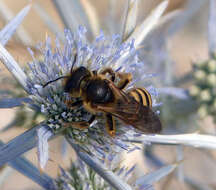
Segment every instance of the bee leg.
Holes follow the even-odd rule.
[[[96,117],[95,115],[92,115],[88,122],[90,126],[92,124]]]
[[[81,107],[83,105],[83,101],[82,100],[78,100],[78,101],[72,103],[70,106],[73,108]]]
[[[100,74],[106,75],[105,74],[107,73],[111,75],[111,81],[114,82],[115,80],[115,76],[116,78],[115,73],[111,68],[107,68],[103,70]]]
[[[87,129],[90,125],[95,119],[95,115],[92,115],[89,121],[74,122],[65,123],[63,126],[66,127],[71,127],[82,130]]]
[[[73,122],[65,123],[64,122],[63,127],[68,128],[66,127],[70,127],[82,130],[87,129],[89,127],[89,123],[85,121],[80,121],[82,122]]]
[[[118,88],[122,90],[123,89],[131,82],[132,78],[132,77],[131,73],[118,73],[119,78],[121,79],[117,85]]]
[[[78,108],[76,107],[81,107],[83,105],[83,101],[81,100],[75,101],[75,102],[70,100],[66,100],[65,103],[67,106],[73,109]]]
[[[106,128],[108,133],[111,137],[115,137],[116,127],[115,126],[115,122],[113,116],[110,114],[105,114],[106,120]]]

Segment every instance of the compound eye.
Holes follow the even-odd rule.
[[[78,69],[74,70],[69,78],[67,79],[64,89],[65,92],[70,92],[79,91],[81,81],[86,77],[88,77],[90,74],[88,70],[84,67],[79,67]]]
[[[107,103],[111,101],[113,97],[113,95],[108,85],[105,81],[101,80],[95,80],[91,81],[87,88],[86,94],[87,92],[87,98],[94,103]]]

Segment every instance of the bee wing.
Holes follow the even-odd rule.
[[[128,124],[146,133],[156,133],[160,132],[162,128],[161,123],[158,117],[152,110],[152,109],[138,102],[133,98],[123,91],[119,89],[111,82],[110,81],[109,86],[112,90],[115,96],[116,101],[113,103],[109,105],[97,105],[98,110],[108,113],[118,118],[127,124]]]
[[[126,99],[130,101],[125,101],[125,99],[119,99],[114,105],[106,106],[99,106],[98,108],[102,111],[112,114],[113,116],[118,118],[127,124],[132,125],[133,127],[138,129],[146,133],[156,133],[160,132],[162,128],[161,123],[157,115],[150,108],[139,103],[132,98],[128,96]]]
[[[144,132],[149,133],[158,133],[160,132],[162,128],[161,123],[158,116],[148,107],[143,105],[139,104],[137,111],[129,114],[128,118],[124,119],[123,117],[122,120],[136,128]],[[130,110],[130,106],[128,106],[128,110],[132,111],[134,109]],[[125,113],[121,113],[119,114],[123,114]],[[127,113],[128,115],[128,112]]]

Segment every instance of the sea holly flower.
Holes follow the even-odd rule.
[[[77,33],[73,35],[67,30],[65,31],[66,39],[63,50],[57,47],[55,52],[53,54],[50,48],[50,39],[48,39],[45,45],[45,48],[39,47],[44,58],[44,60],[29,62],[30,70],[27,75],[28,76],[28,84],[31,94],[31,99],[33,100],[37,107],[40,107],[42,113],[46,115],[47,121],[43,122],[43,125],[47,125],[55,135],[61,132],[68,136],[76,142],[83,145],[84,143],[83,149],[92,154],[96,154],[98,158],[104,155],[100,152],[112,151],[117,152],[121,150],[129,150],[134,147],[132,144],[123,142],[121,139],[122,137],[126,138],[129,136],[136,136],[139,134],[128,126],[122,125],[117,125],[116,139],[111,138],[106,132],[104,126],[104,122],[99,120],[94,123],[88,128],[84,130],[75,129],[73,126],[65,129],[64,125],[74,122],[89,121],[91,114],[81,107],[74,109],[69,107],[65,104],[68,94],[64,93],[62,81],[58,81],[51,83],[44,88],[43,85],[50,81],[54,80],[62,75],[66,75],[74,62],[75,56],[72,52],[76,46],[77,58],[77,62],[74,66],[85,66],[91,70],[98,70],[101,68],[111,67],[115,70],[125,71],[142,77],[136,69],[138,65],[141,69],[143,64],[142,65],[134,51],[135,47],[134,46],[133,41],[121,44],[119,36],[115,35],[111,38],[106,38],[102,32],[92,45],[85,44],[85,28],[80,27]],[[134,55],[134,59],[129,58],[120,63],[121,54],[130,54],[131,51]],[[46,155],[44,159],[40,159],[42,166],[46,165],[41,161],[48,159],[43,148],[40,148],[39,155]],[[45,133],[40,133],[45,139]],[[48,147],[46,145],[39,147]],[[78,42],[74,41],[75,37]],[[134,80],[139,80],[138,77]]]
[[[194,82],[190,89],[190,94],[196,101],[198,105],[198,112],[197,112],[201,119],[207,118],[205,117],[207,116],[211,116],[215,124],[216,120],[216,116],[215,118],[216,110],[216,91],[215,87],[216,79],[216,55],[215,57],[216,49],[216,45],[215,36],[216,26],[215,21],[216,17],[215,6],[216,6],[215,1],[211,0],[209,4],[208,30],[208,47],[209,57],[207,60],[194,63],[193,68],[193,74],[192,74]]]
[[[0,159],[2,164],[32,148],[38,143],[39,147],[40,165],[42,170],[48,158],[48,140],[61,132],[74,142],[82,145],[82,149],[90,154],[90,153],[101,159],[107,151],[112,151],[116,153],[123,150],[129,151],[134,145],[121,140],[122,137],[127,138],[130,136],[138,136],[140,133],[131,128],[122,124],[117,126],[116,138],[112,138],[105,132],[103,121],[98,120],[85,130],[81,130],[70,127],[65,128],[63,124],[72,122],[87,121],[91,115],[82,107],[75,109],[70,108],[65,103],[69,95],[65,93],[63,89],[62,81],[58,81],[51,83],[45,87],[44,86],[47,82],[55,79],[63,75],[67,75],[71,68],[76,56],[76,60],[75,67],[84,66],[91,70],[99,70],[106,67],[110,67],[116,71],[129,72],[135,77],[129,86],[131,89],[137,80],[141,80],[143,72],[141,72],[144,64],[139,59],[136,51],[140,42],[144,39],[149,31],[156,25],[157,21],[162,14],[166,7],[168,2],[164,0],[151,14],[147,21],[141,24],[139,28],[122,42],[122,38],[118,35],[114,35],[110,37],[105,36],[102,32],[92,43],[88,43],[86,39],[86,31],[85,27],[80,26],[77,32],[72,33],[68,30],[65,30],[65,41],[63,45],[56,38],[56,48],[53,50],[51,46],[51,39],[47,38],[45,44],[40,44],[36,47],[41,54],[40,59],[35,58],[33,51],[29,50],[32,57],[32,62],[28,63],[29,70],[23,71],[12,57],[2,45],[0,45],[0,59],[14,76],[24,89],[29,95],[26,101],[19,99],[20,105],[24,103],[29,105],[34,110],[40,110],[47,118],[37,126],[33,128],[21,135],[10,141],[6,149],[2,148]],[[8,147],[11,154],[4,154]],[[26,146],[15,148],[23,143]],[[143,29],[145,24],[146,30]],[[139,66],[139,70],[135,69]]]
[[[133,165],[129,167],[125,166],[122,162],[122,160],[118,154],[114,155],[110,154],[107,154],[103,161],[105,167],[115,173],[117,177],[130,184],[131,188],[135,190],[142,190],[153,189],[153,184],[172,172],[176,168],[178,164],[168,165],[161,168],[155,171],[136,178],[135,170],[137,165]],[[92,168],[87,166],[83,161],[79,160],[74,163],[73,162],[68,170],[60,169],[60,174],[56,180],[55,178],[55,182],[58,190],[71,189],[76,189],[74,190],[83,189],[97,189],[97,190],[101,189],[105,190],[110,189],[109,184],[95,172]]]
[[[91,113],[87,112],[83,107],[79,107],[76,109],[68,107],[65,103],[69,95],[64,92],[62,81],[53,82],[45,87],[42,86],[48,82],[54,80],[59,77],[67,75],[74,61],[75,57],[74,51],[77,52],[77,62],[75,63],[75,67],[84,66],[91,70],[98,70],[102,68],[110,67],[116,70],[130,72],[134,75],[138,73],[136,69],[137,66],[142,67],[142,64],[136,55],[128,59],[116,66],[116,62],[121,58],[121,54],[129,54],[134,51],[134,46],[133,41],[121,44],[119,36],[115,35],[110,38],[108,38],[102,34],[94,41],[93,45],[85,43],[85,28],[80,27],[76,34],[71,34],[69,30],[65,30],[66,40],[64,44],[63,50],[56,46],[56,51],[52,53],[50,43],[51,43],[49,38],[45,44],[45,48],[39,47],[41,51],[43,59],[38,61],[33,57],[33,62],[29,63],[30,70],[27,74],[28,81],[27,85],[31,95],[30,96],[36,106],[40,108],[41,112],[46,115],[47,121],[43,122],[45,126],[46,124],[55,135],[62,131],[71,137],[76,142],[80,144],[85,144],[84,148],[89,152],[92,152],[92,148],[97,150],[97,146],[104,150],[109,150],[109,146],[113,144],[117,145],[121,148],[129,150],[130,146],[122,142],[120,136],[136,135],[135,131],[131,130],[129,126],[121,125],[117,126],[116,138],[111,138],[106,132],[104,128],[104,122],[99,120],[94,123],[88,128],[84,130],[75,129],[72,126],[65,129],[64,125],[70,124],[70,122],[77,122],[88,121],[91,117]],[[80,99],[74,98],[74,103]],[[138,77],[134,80],[139,80]]]
[[[103,189],[105,190],[110,188],[109,184],[102,178],[90,167],[86,165],[83,161],[79,159],[79,160],[71,164],[70,168],[67,170],[62,169],[64,168],[60,168],[60,173],[59,177],[55,180],[56,185],[58,190],[71,189],[76,189],[74,190],[83,189],[93,189],[91,188],[99,189]],[[121,165],[120,155],[115,155],[107,154],[107,158],[106,156],[103,161],[104,165],[105,166],[111,171],[112,171],[120,178],[125,182],[129,184],[129,180],[133,181],[135,166],[135,165],[129,168],[126,167]],[[138,189],[134,187],[137,185],[136,184],[130,185],[134,189]]]
[[[214,57],[210,58],[212,59],[196,64],[194,64],[193,74],[194,80],[195,81],[193,86],[191,86],[190,90],[190,94],[198,103],[199,104],[198,113],[201,118],[205,118],[207,115],[211,115],[215,122],[216,104],[215,92],[216,74],[216,62]]]
[[[156,8],[148,19],[135,30],[135,24],[126,19],[127,26],[123,35],[106,36],[102,33],[90,44],[85,38],[87,32],[84,27],[79,27],[78,31],[71,32],[65,29],[65,41],[63,45],[56,39],[56,48],[51,47],[51,39],[47,39],[46,43],[37,47],[41,54],[40,58],[35,57],[33,52],[29,50],[33,59],[29,64],[30,70],[23,71],[14,60],[12,56],[0,44],[0,58],[28,93],[29,97],[13,99],[7,99],[7,101],[1,101],[2,105],[10,107],[26,104],[30,106],[33,110],[40,111],[44,115],[46,119],[38,125],[29,130],[0,147],[0,166],[7,162],[13,167],[16,166],[17,157],[21,154],[38,145],[39,149],[38,154],[42,171],[48,159],[48,140],[55,137],[56,135],[63,134],[82,160],[86,163],[98,174],[116,189],[133,189],[108,168],[105,168],[103,162],[110,151],[113,155],[126,149],[129,152],[139,148],[134,146],[133,142],[143,143],[147,145],[152,143],[182,145],[215,149],[216,138],[213,136],[194,134],[170,135],[144,135],[136,131],[132,128],[122,125],[118,125],[117,137],[113,138],[109,137],[104,130],[103,120],[98,120],[86,130],[79,130],[72,128],[65,129],[61,126],[64,122],[69,123],[71,119],[87,120],[90,114],[83,109],[77,110],[71,109],[66,106],[67,94],[63,92],[62,81],[58,81],[51,83],[44,88],[43,86],[47,81],[54,80],[58,77],[67,74],[71,67],[75,58],[75,52],[77,52],[77,57],[76,66],[84,65],[91,69],[100,69],[108,65],[113,67],[116,71],[123,71],[132,73],[134,77],[130,87],[137,84],[141,84],[146,77],[143,73],[144,63],[138,58],[137,51],[141,42],[152,29],[155,25],[167,5],[167,0]],[[148,175],[137,181],[137,184],[143,189],[147,189],[149,184],[156,181],[152,175]],[[34,180],[38,183],[48,181],[50,182],[50,178],[46,176],[44,179]],[[166,173],[176,167],[176,165],[166,168]],[[177,95],[182,98],[186,97],[184,93],[178,93]],[[156,176],[158,180],[161,175],[161,169]],[[175,92],[179,89],[172,89],[168,92]],[[38,179],[39,172],[36,172],[36,178]],[[41,186],[46,187],[43,183]],[[154,88],[151,92],[155,92]]]

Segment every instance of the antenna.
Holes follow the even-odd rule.
[[[74,58],[71,69],[71,73],[72,73],[74,65],[75,65],[77,58],[77,52],[74,57]]]
[[[58,77],[58,78],[51,81],[49,81],[45,84],[43,85],[43,89],[44,88],[51,83],[63,78],[67,78],[70,76],[62,76]],[[72,73],[74,65],[75,65],[77,58],[77,52],[74,57],[74,61],[73,61],[71,69],[71,73]]]
[[[45,84],[43,85],[43,89],[44,88],[51,83],[63,78],[68,78],[70,76],[60,76],[62,77],[58,77],[58,78],[51,81],[49,81]]]

